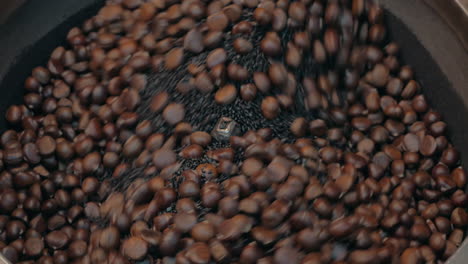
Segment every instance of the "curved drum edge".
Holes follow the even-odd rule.
[[[0,264],[11,264],[11,262],[9,262],[1,253],[0,255]]]
[[[465,49],[468,50],[468,31],[466,25],[468,25],[468,0],[453,0],[449,1],[441,0],[424,0],[432,9],[440,15],[451,28],[455,33],[462,43]]]
[[[468,82],[468,67],[466,63],[468,59],[468,17],[468,0],[424,0],[420,1],[396,0],[379,0],[381,4],[407,26],[426,50],[446,77],[453,90],[455,98],[443,94],[447,92],[444,86],[432,87],[437,85],[428,82],[424,83],[427,89],[429,99],[434,106],[441,111],[448,124],[451,131],[452,141],[462,149],[468,149],[468,124],[465,113],[468,103],[468,90],[466,86]],[[449,264],[464,264],[468,258],[468,239],[465,239],[454,255],[445,262]],[[422,59],[407,54],[409,64]],[[461,161],[466,167],[468,159],[466,152]],[[418,76],[421,80],[428,76],[422,74]],[[417,74],[421,69],[414,67]],[[457,108],[456,104],[463,105]],[[403,53],[405,53],[404,47],[402,47]],[[453,124],[459,124],[455,128]]]

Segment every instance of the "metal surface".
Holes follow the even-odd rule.
[[[0,0],[0,94],[2,95],[0,99],[0,132],[6,128],[5,121],[3,117],[8,105],[20,102],[23,92],[23,84],[26,77],[31,71],[33,67],[45,64],[48,54],[65,39],[67,33],[70,28],[83,22],[83,18],[88,17],[95,13],[99,4],[104,0],[49,0],[45,1],[7,0]],[[0,264],[12,264],[3,256],[0,252]],[[34,50],[30,49],[34,46]]]
[[[1,253],[0,255],[0,264],[11,264],[11,262],[6,259]]]
[[[468,0],[455,0],[455,3],[463,10],[465,14],[468,14]]]
[[[423,84],[425,93],[434,107],[441,112],[449,126],[450,136],[453,143],[462,152],[462,163],[466,168],[468,164],[468,114],[468,64],[468,21],[468,0],[379,0],[381,4],[401,21],[411,31],[427,52],[429,57],[436,62],[437,70],[425,60],[429,59],[419,50],[415,50],[412,43],[399,34],[399,29],[393,28],[396,33],[392,36],[401,46],[405,62],[413,66],[419,81]],[[451,264],[466,264],[468,257],[468,242],[466,238],[464,242],[456,252],[446,263]],[[435,71],[442,71],[447,82],[435,82],[430,75]]]
[[[232,119],[228,117],[222,117],[217,123],[214,128],[211,134],[216,140],[221,141],[229,141],[229,138],[238,134],[239,130],[238,124]]]
[[[24,81],[31,72],[33,68],[39,65],[46,65],[48,57],[54,48],[62,44],[66,38],[67,32],[74,26],[80,25],[86,18],[90,17],[97,12],[99,5],[104,3],[104,0],[42,0],[40,1],[28,1],[17,10],[13,14],[4,25],[0,25],[0,94],[2,95],[0,101],[0,116],[2,117],[9,105],[20,103],[23,95],[23,87]],[[0,118],[0,131],[4,131],[6,123],[4,118]],[[6,0],[0,0],[1,3]]]
[[[28,0],[2,0],[0,6],[0,24],[4,23],[14,12],[14,11],[26,2]]]
[[[449,0],[451,1],[443,0],[424,0],[426,4],[432,8],[436,12],[440,15],[458,37],[462,43],[464,47],[468,50],[468,31],[467,27],[468,23],[468,0]]]

